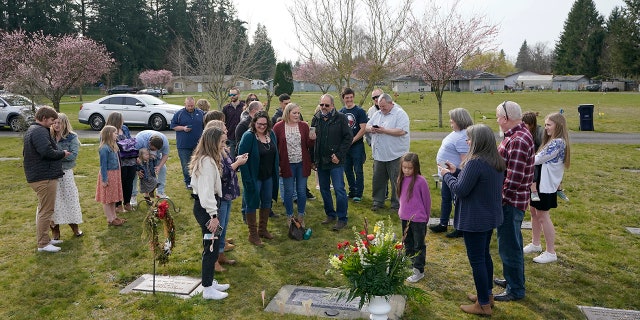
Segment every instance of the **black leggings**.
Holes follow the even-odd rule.
[[[122,188],[123,192],[124,204],[130,204],[133,188],[133,183],[136,173],[136,166],[121,166],[121,176]],[[116,203],[116,207],[122,205],[120,201]]]
[[[200,204],[200,200],[195,198],[193,212],[196,219],[201,228],[202,232],[203,243],[202,264],[201,278],[203,287],[208,287],[212,285],[214,276],[215,262],[217,261],[220,247],[219,243],[219,239],[211,240],[204,240],[204,234],[211,234],[211,232],[207,229],[206,224],[210,219],[210,217],[206,210]]]

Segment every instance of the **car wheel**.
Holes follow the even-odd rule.
[[[153,130],[160,131],[165,129],[167,125],[167,122],[163,116],[159,114],[155,114],[150,117],[149,121],[149,125]]]
[[[105,125],[105,121],[101,114],[94,114],[90,116],[89,120],[89,124],[92,129],[96,131],[100,131]]]
[[[23,131],[27,129],[27,124],[23,117],[19,116],[13,116],[8,122],[10,127],[12,131],[16,132]]]

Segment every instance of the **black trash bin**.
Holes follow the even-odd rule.
[[[578,106],[578,111],[580,116],[579,129],[581,131],[594,131],[593,118],[594,104],[582,104]]]

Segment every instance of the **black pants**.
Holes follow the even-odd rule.
[[[423,274],[424,271],[426,256],[426,249],[425,240],[427,229],[427,222],[417,222],[411,221],[404,243],[407,256],[413,256],[412,259],[413,267],[417,269]],[[403,233],[406,228],[409,221],[405,220],[402,220],[402,227]]]
[[[211,240],[204,240],[204,234],[212,234],[207,228],[206,225],[210,218],[209,214],[206,211],[200,204],[200,200],[195,198],[193,212],[196,219],[201,228],[203,241],[202,264],[201,278],[203,287],[208,287],[212,285],[214,277],[215,262],[217,261],[220,247],[219,243],[219,239]]]
[[[121,177],[123,196],[124,204],[130,204],[133,188],[133,183],[136,173],[136,166],[121,166]],[[122,205],[120,201],[116,203],[116,207]]]

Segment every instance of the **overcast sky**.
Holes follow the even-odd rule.
[[[496,44],[498,48],[504,50],[508,58],[514,60],[525,39],[530,47],[539,42],[547,43],[548,48],[553,49],[563,29],[564,23],[573,4],[574,0],[460,0],[463,14],[470,12],[477,12],[485,14],[491,22],[497,24],[500,29]],[[233,0],[234,4],[237,10],[240,19],[249,22],[249,36],[252,37],[258,23],[265,25],[275,50],[278,61],[289,60],[295,62],[298,58],[293,48],[297,48],[294,26],[289,18],[287,7],[292,5],[293,1],[289,0]],[[624,5],[623,0],[594,0],[597,10],[606,19],[614,7]],[[414,12],[422,14],[429,1],[425,0],[414,0]],[[450,3],[452,0],[438,0],[442,3]]]

